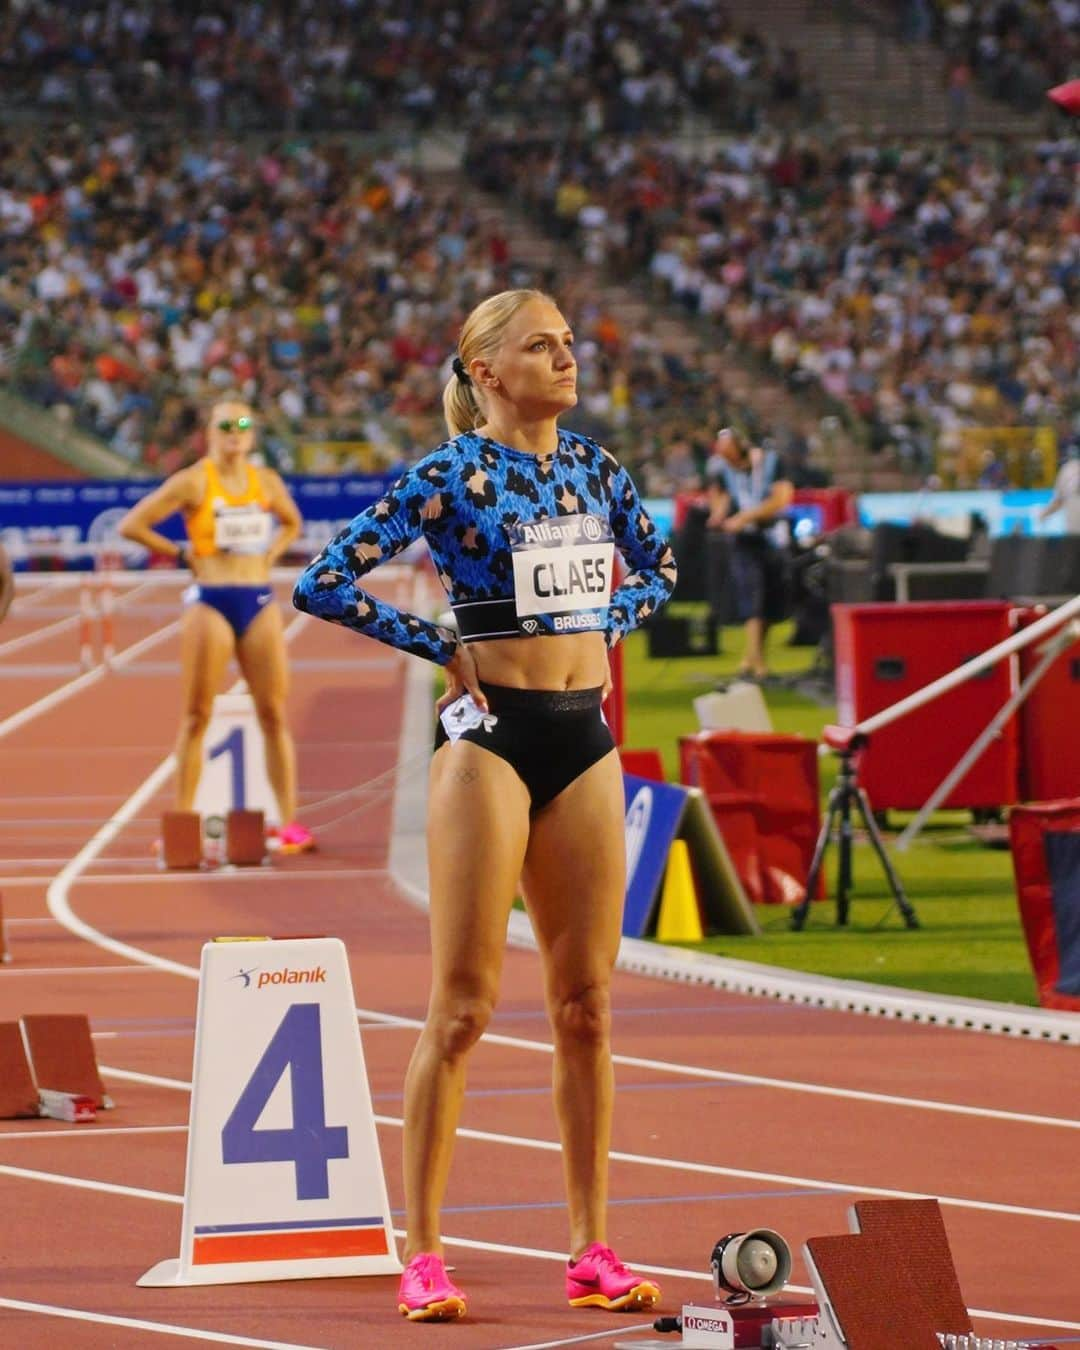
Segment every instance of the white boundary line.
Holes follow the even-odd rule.
[[[141,1199],[147,1199],[182,1206],[183,1196],[70,1177],[66,1174],[51,1173],[0,1165],[0,1175],[8,1174],[18,1179],[31,1180]],[[497,1243],[443,1235],[444,1244],[455,1248],[521,1256],[562,1264],[566,1261],[566,1253],[509,1244]],[[968,1309],[972,1316],[1023,1326],[1035,1326],[1058,1330],[1080,1330],[1080,1323],[977,1309]],[[645,1273],[711,1283],[711,1276],[700,1271],[647,1264],[634,1260],[633,1267]],[[792,1292],[813,1293],[812,1289],[805,1286],[787,1285]],[[403,1230],[395,1230],[397,1236],[404,1237]],[[552,1146],[558,1152],[561,1146]]]
[[[673,981],[704,985],[733,993],[777,999],[810,1007],[890,1018],[950,1029],[981,1031],[1058,1044],[1080,1045],[1080,1014],[930,994],[810,974],[666,946],[655,942],[622,937],[616,964],[619,970]],[[396,801],[388,866],[392,879],[405,895],[427,910],[427,877],[425,835],[427,777],[420,773],[401,787]],[[430,742],[431,698],[429,671],[418,660],[408,667],[400,758],[416,758]],[[527,915],[515,909],[509,917],[508,938],[514,945],[535,949],[535,938]]]
[[[819,1190],[824,1193],[865,1194],[888,1198],[926,1199],[926,1192],[877,1187],[864,1184],[730,1167],[705,1162],[660,1157],[653,1155],[611,1150],[608,1155],[612,1160],[653,1169],[668,1170],[705,1176],[720,1176]],[[943,1206],[1069,1223],[1080,1223],[1080,1214],[950,1196],[935,1196]],[[459,1126],[457,1133],[460,1138],[543,1152],[562,1152],[560,1142]],[[172,1090],[190,1092],[192,1084],[184,1080],[153,1078],[139,1071],[122,1069],[102,1064],[99,1069],[105,1077],[166,1087]],[[403,1119],[376,1113],[376,1123],[392,1128],[403,1128]]]
[[[154,1334],[230,1346],[251,1347],[257,1350],[325,1350],[321,1347],[245,1337],[216,1331],[209,1331],[86,1311],[65,1307],[0,1297],[0,1307],[65,1319],[117,1327]]]
[[[70,886],[80,873],[134,815],[145,801],[153,794],[172,768],[172,756],[158,766],[137,790],[50,883],[47,894],[47,903],[51,914],[67,928],[91,943],[116,952],[136,962],[197,980],[198,972],[194,969],[108,937],[80,919],[71,908],[68,893]],[[1080,1330],[1080,1324],[1063,1323],[999,1313],[984,1313],[971,1310],[973,1314],[1020,1325],[1036,1325]],[[447,1239],[448,1245],[482,1247],[503,1252],[529,1249],[513,1249],[502,1245],[473,1243],[465,1240]],[[38,1173],[36,1179],[52,1179],[64,1184],[71,1184],[93,1189],[106,1184],[77,1182],[70,1178],[52,1178],[50,1174]],[[832,1183],[832,1188],[845,1192],[864,1191],[865,1188]],[[286,631],[287,641],[306,616],[299,616]],[[411,692],[414,684],[413,669],[421,663],[412,663],[407,681],[407,691]],[[539,1141],[519,1141],[519,1147],[550,1147]],[[702,1280],[710,1278],[697,1272],[668,1272]],[[466,1137],[489,1138],[481,1132],[461,1131]],[[548,1253],[548,1257],[562,1262],[566,1259],[564,1253]],[[981,1207],[982,1202],[958,1201],[964,1207]],[[904,1192],[873,1190],[867,1193],[896,1195]],[[638,1155],[612,1154],[617,1158],[628,1161]],[[639,1268],[657,1273],[664,1273],[661,1268],[639,1266]],[[683,1170],[697,1170],[696,1164],[682,1164]],[[1013,1207],[993,1206],[994,1209],[1015,1212]],[[182,1197],[168,1197],[171,1203],[182,1203]],[[648,1160],[653,1166],[665,1166],[663,1162]],[[141,1081],[153,1081],[149,1075],[140,1075]],[[1063,1217],[1075,1222],[1080,1216],[1068,1215]],[[139,1192],[148,1196],[162,1195],[162,1193]],[[416,701],[407,698],[407,710]],[[560,1152],[561,1146],[552,1144],[550,1148]],[[12,1169],[5,1166],[0,1171],[12,1173]],[[155,640],[161,638],[162,632],[152,635]],[[135,1078],[134,1074],[115,1075]],[[399,814],[395,808],[395,824]],[[3,731],[4,724],[0,724],[0,735]],[[726,1174],[721,1169],[717,1169],[718,1174]],[[157,1080],[164,1085],[168,1080]],[[109,1190],[122,1190],[111,1186]],[[1026,1211],[1030,1213],[1043,1213],[1039,1211]],[[403,725],[403,742],[406,729]],[[838,1090],[824,1089],[830,1093]],[[24,1169],[20,1174],[29,1175]],[[535,1046],[535,1042],[525,1042]],[[1047,1216],[1054,1212],[1046,1211]]]
[[[146,637],[119,652],[113,659],[112,666],[99,665],[63,685],[0,722],[0,739],[84,689],[104,679],[111,669],[123,668],[138,657],[141,653],[174,634],[180,627],[179,619],[153,632]]]

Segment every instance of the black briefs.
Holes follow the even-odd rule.
[[[548,804],[585,771],[614,749],[614,740],[601,712],[602,689],[532,690],[481,684],[491,714],[457,737],[485,748],[509,763],[529,791],[533,812]],[[435,738],[435,750],[450,739],[440,719]],[[472,700],[463,695],[472,711]],[[445,710],[451,713],[458,703]]]

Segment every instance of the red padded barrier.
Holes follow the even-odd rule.
[[[771,903],[796,903],[801,900],[820,825],[817,743],[796,735],[726,732],[703,732],[679,739],[681,780],[703,788],[736,868],[751,899]],[[817,896],[825,894],[823,878]]]
[[[1048,831],[1080,831],[1080,797],[1056,802],[1014,807],[1009,816],[1010,839],[1021,919],[1042,1007],[1080,1012],[1080,997],[1059,992],[1060,960],[1051,881],[1047,864],[1045,836]]]
[[[661,753],[656,749],[627,749],[620,747],[619,751],[623,772],[653,781],[664,782],[665,778]]]

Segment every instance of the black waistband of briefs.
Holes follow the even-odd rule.
[[[520,713],[565,713],[584,712],[601,707],[603,690],[599,687],[557,690],[525,689],[489,684],[481,681],[481,687],[487,699],[490,711],[496,715]]]

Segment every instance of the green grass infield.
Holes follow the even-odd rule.
[[[934,993],[1037,1006],[1038,999],[1018,913],[1011,857],[1007,848],[990,846],[972,834],[970,813],[955,812],[933,815],[920,836],[902,854],[893,848],[895,836],[911,816],[887,812],[885,842],[921,926],[909,931],[894,906],[877,859],[868,843],[857,833],[853,853],[854,883],[847,926],[835,924],[836,845],[831,845],[826,858],[826,899],[814,902],[802,932],[790,931],[790,907],[778,905],[755,906],[763,932],[759,937],[712,936],[699,948],[728,957],[801,971]],[[698,730],[692,699],[733,678],[743,648],[739,629],[722,629],[719,654],[650,658],[646,633],[631,634],[624,650],[627,703],[626,748],[654,747],[662,753],[668,781],[678,781],[678,737]],[[770,636],[769,663],[777,678],[794,682],[766,686],[764,691],[775,731],[814,737],[837,715],[828,687],[813,678],[815,649],[789,646],[790,626],[779,626]],[[828,758],[821,762],[823,798],[831,784],[835,765]],[[690,606],[677,606],[676,613],[696,614]]]

